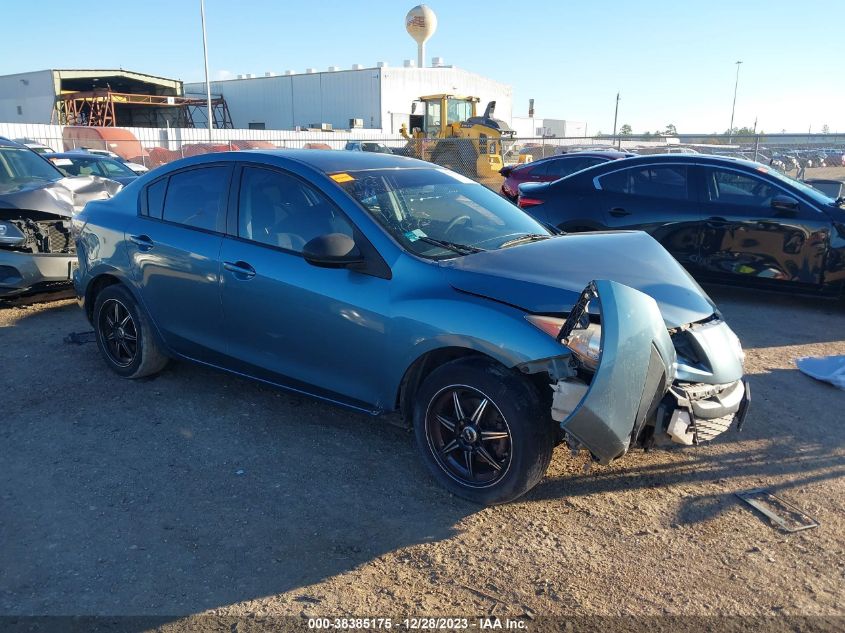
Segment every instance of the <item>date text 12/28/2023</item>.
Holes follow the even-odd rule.
[[[523,630],[527,628],[527,621],[518,619],[490,617],[467,618],[463,617],[409,617],[396,619],[383,617],[367,617],[353,618],[345,617],[343,618],[309,618],[307,623],[308,629],[317,630],[369,630],[378,629],[389,630],[393,629],[404,630],[467,630],[471,629],[486,630]]]

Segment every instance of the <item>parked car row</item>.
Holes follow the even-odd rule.
[[[378,152],[261,150],[203,155],[176,161],[133,181],[115,198],[90,203],[73,219],[79,267],[74,273],[74,286],[106,364],[121,377],[138,378],[160,372],[171,358],[191,360],[371,414],[398,411],[412,421],[421,458],[437,481],[453,493],[480,503],[506,503],[532,488],[543,476],[556,444],[587,449],[600,464],[616,460],[633,447],[673,442],[690,445],[708,441],[744,419],[749,399],[740,343],[711,300],[664,248],[642,231],[559,236],[481,184],[426,162]]]

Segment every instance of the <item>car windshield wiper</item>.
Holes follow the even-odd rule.
[[[416,240],[444,248],[463,255],[477,253],[485,251],[485,249],[469,245],[460,244],[454,242],[436,239],[428,236],[419,236]]]
[[[545,234],[541,234],[529,233],[520,236],[516,238],[512,239],[501,244],[499,248],[503,248],[515,245],[519,243],[530,241],[534,241],[546,239],[550,238],[552,236]]]

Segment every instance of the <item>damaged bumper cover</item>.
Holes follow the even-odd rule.
[[[684,444],[696,444],[710,439],[723,432],[738,418],[740,426],[748,407],[749,391],[741,378],[726,384],[687,383],[678,380],[678,358],[672,339],[665,326],[656,301],[642,292],[612,281],[600,280],[588,284],[560,332],[559,339],[565,345],[578,330],[588,326],[590,313],[599,312],[601,327],[599,358],[591,379],[584,380],[582,371],[570,376],[556,376],[553,385],[552,416],[560,425],[572,444],[585,446],[600,463],[605,464],[623,455],[633,443],[648,443],[669,440]],[[715,353],[736,354],[736,348],[730,347]]]
[[[69,282],[77,263],[76,255],[56,254],[32,254],[13,252],[0,250],[0,297],[11,297],[22,293],[44,284]]]
[[[750,401],[750,388],[743,379],[724,385],[694,384],[674,384],[664,402],[658,410],[658,420],[669,420],[666,424],[666,434],[672,442],[688,445],[699,444],[712,439],[724,432],[736,421],[736,429],[741,431]]]
[[[0,297],[11,297],[45,285],[71,281],[76,263],[76,250],[72,232],[72,218],[88,201],[109,198],[122,189],[120,184],[103,178],[89,177],[68,178],[46,183],[31,183],[0,193]]]

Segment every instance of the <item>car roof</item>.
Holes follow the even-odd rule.
[[[568,152],[552,156],[542,158],[531,162],[536,163],[561,159],[579,157],[616,158],[634,157],[637,154],[612,150],[577,150],[579,151]]]
[[[253,161],[260,157],[266,157],[271,164],[281,159],[295,162],[329,174],[337,172],[378,169],[417,168],[440,169],[438,165],[425,161],[393,154],[370,152],[351,152],[334,150],[308,149],[256,149],[206,154],[178,160],[168,164],[168,167],[185,167],[223,160],[232,160]],[[160,173],[163,168],[158,168],[155,173]]]
[[[703,154],[673,153],[666,153],[664,154],[659,154],[637,155],[627,158],[622,161],[614,163],[614,168],[618,169],[620,165],[646,164],[649,163],[670,163],[674,162],[685,163],[694,162],[698,163],[729,164],[733,166],[739,165],[751,169],[757,169],[761,164],[753,161],[731,156],[718,156]],[[605,164],[590,169],[605,167]]]
[[[18,142],[9,139],[5,137],[0,136],[0,146],[9,147],[19,148],[23,148],[28,149],[26,146]]]
[[[93,160],[97,161],[102,160],[115,160],[114,157],[100,154],[83,152],[67,152],[53,153],[49,154],[49,159],[60,158]]]

